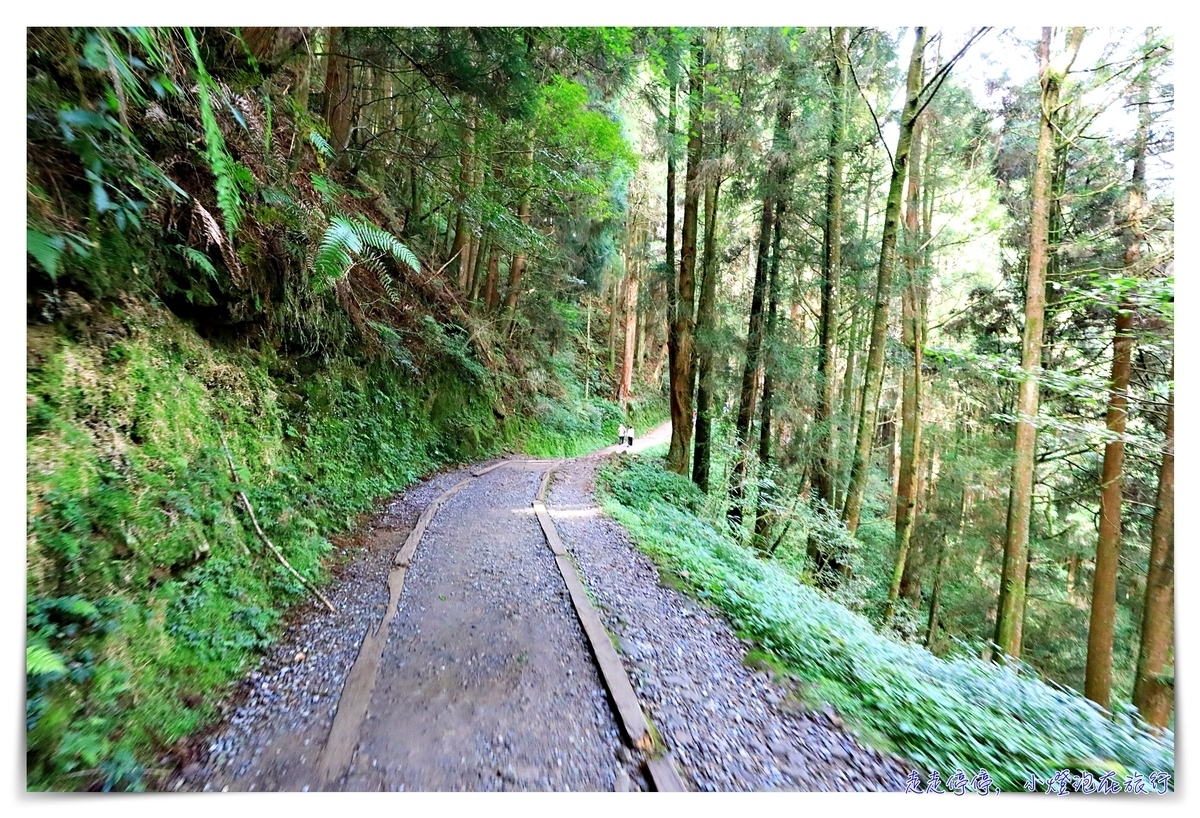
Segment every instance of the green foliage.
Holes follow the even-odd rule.
[[[184,32],[195,63],[199,93],[199,104],[205,139],[205,154],[215,179],[217,202],[222,212],[228,237],[232,241],[242,220],[244,207],[243,194],[252,188],[253,178],[247,168],[234,160],[229,151],[214,111],[214,98],[220,96],[220,89],[208,73],[201,58],[196,40],[190,28],[185,27]]]
[[[601,486],[608,495],[607,509],[630,530],[638,544],[662,569],[697,595],[723,609],[741,631],[809,686],[808,698],[833,703],[867,738],[929,770],[986,769],[1004,790],[1018,790],[1032,772],[1046,778],[1058,770],[1174,772],[1173,734],[1158,738],[1144,728],[1129,709],[1106,715],[1075,692],[1047,684],[1028,671],[981,661],[966,654],[943,660],[918,647],[896,642],[875,632],[867,620],[804,585],[778,563],[761,560],[731,539],[720,522],[697,517],[691,510],[699,498],[689,482],[640,457],[608,468],[601,476]]]
[[[419,261],[413,253],[394,236],[363,220],[337,216],[332,219],[319,244],[313,264],[313,270],[317,277],[315,285],[318,292],[327,288],[347,274],[354,263],[361,263],[386,276],[378,265],[379,259],[377,252],[388,255],[399,264],[403,264],[417,272],[420,268]]]

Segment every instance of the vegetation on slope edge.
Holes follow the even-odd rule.
[[[865,618],[828,599],[777,562],[760,560],[727,533],[722,523],[699,516],[705,498],[692,482],[663,470],[658,462],[643,457],[619,460],[602,471],[600,484],[607,510],[628,529],[640,549],[693,594],[722,608],[739,630],[810,687],[810,700],[831,702],[871,742],[907,758],[925,770],[948,775],[961,768],[970,777],[983,768],[1004,791],[1021,789],[1032,773],[1046,780],[1063,768],[1100,775],[1113,770],[1118,781],[1128,772],[1174,772],[1173,733],[1157,738],[1127,710],[1108,715],[1075,692],[1048,684],[1027,672],[961,655],[944,660],[915,645],[900,643],[877,633]]]

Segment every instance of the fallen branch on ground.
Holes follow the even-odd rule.
[[[285,568],[307,589],[324,603],[331,612],[336,613],[336,608],[315,586],[298,572],[283,555],[279,548],[272,543],[261,527],[245,492],[239,488],[237,493],[252,522],[257,534],[274,554]],[[240,480],[236,472],[235,465],[222,433],[222,445],[234,483],[240,485]]]

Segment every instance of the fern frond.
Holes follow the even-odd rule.
[[[311,130],[308,137],[317,154],[327,159],[334,159],[335,153],[330,143],[316,130]]]
[[[394,281],[390,275],[382,270],[379,275],[382,284],[390,300],[394,304],[400,304],[399,293]]]
[[[333,218],[325,231],[313,261],[313,269],[318,278],[317,287],[319,291],[346,274],[356,261],[367,266],[383,279],[386,273],[379,264],[379,259],[372,255],[364,255],[364,250],[371,249],[389,255],[398,262],[406,265],[415,270],[419,270],[419,262],[415,254],[388,232],[366,221],[338,216]],[[388,291],[394,302],[398,300],[398,294],[393,291],[394,285]],[[388,278],[384,284],[386,290],[392,280]]]
[[[60,676],[67,672],[66,665],[60,656],[44,645],[27,645],[26,672],[28,676]]]
[[[225,220],[226,232],[232,241],[241,220],[243,205],[238,180],[239,168],[228,151],[213,109],[212,96],[220,93],[217,85],[208,74],[201,58],[196,40],[190,28],[184,26],[184,33],[196,64],[202,125],[205,133],[206,155],[215,179],[217,201]]]
[[[314,261],[313,268],[318,277],[318,291],[325,288],[333,281],[343,276],[353,264],[353,257],[351,253],[361,252],[361,242],[355,234],[353,225],[347,220],[341,217],[335,217],[326,229],[318,248]]]
[[[218,274],[208,257],[194,248],[183,245],[175,245],[175,248],[184,258],[192,266],[199,269],[211,278],[215,280],[218,278]]]

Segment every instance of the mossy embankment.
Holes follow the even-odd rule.
[[[385,361],[292,358],[244,343],[213,345],[167,309],[128,299],[119,306],[84,306],[77,320],[31,327],[28,336],[27,532],[28,658],[28,781],[30,788],[129,787],[152,785],[157,753],[216,718],[218,701],[272,639],[285,609],[307,593],[262,544],[236,494],[245,491],[266,534],[307,580],[324,582],[323,562],[333,555],[329,536],[349,529],[375,502],[445,463],[478,459],[534,440],[533,454],[575,450],[615,434],[615,409],[605,401],[543,406],[542,420],[527,409],[502,417],[494,384],[465,377],[450,366],[425,368],[420,378]]]

